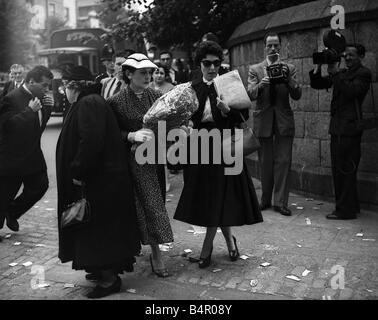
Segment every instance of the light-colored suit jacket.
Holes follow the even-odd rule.
[[[295,136],[295,125],[293,112],[290,105],[289,96],[295,100],[301,99],[302,91],[300,87],[293,89],[286,84],[277,84],[273,86],[276,93],[275,103],[272,103],[271,99],[269,86],[262,89],[258,85],[264,77],[267,76],[266,68],[269,64],[265,59],[263,62],[250,66],[248,78],[248,92],[249,96],[252,101],[256,100],[256,111],[254,111],[253,116],[255,134],[259,137],[270,137],[273,133],[273,121],[275,117],[279,134],[283,136]],[[297,74],[295,66],[291,64],[287,64],[289,68],[290,75],[293,81],[297,84],[296,74]]]

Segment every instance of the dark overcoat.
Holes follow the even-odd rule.
[[[135,260],[134,256],[140,251],[140,241],[137,227],[132,185],[126,160],[126,150],[122,141],[119,128],[113,113],[103,98],[97,94],[82,94],[67,114],[58,143],[56,152],[58,195],[58,222],[60,223],[62,213],[68,205],[78,199],[80,195],[80,188],[73,185],[73,179],[85,182],[86,195],[91,207],[91,221],[87,225],[77,228],[62,230],[59,226],[59,257],[62,262],[73,261],[73,268],[90,270],[107,269],[112,268],[121,271],[132,271],[132,264]]]

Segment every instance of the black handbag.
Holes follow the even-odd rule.
[[[367,130],[371,129],[378,128],[378,115],[375,109],[374,95],[372,83],[371,86],[371,91],[372,101],[373,107],[374,117],[368,118],[363,119],[361,116],[362,112],[360,112],[360,109],[357,100],[355,100],[355,104],[357,116],[357,128],[360,130]]]
[[[88,223],[90,220],[91,214],[91,210],[90,205],[85,196],[84,185],[81,188],[81,199],[67,206],[67,209],[62,213],[61,220],[61,229],[65,229],[73,227],[78,227]]]
[[[234,154],[234,155],[239,154],[242,152],[244,157],[249,155],[259,150],[261,147],[259,140],[255,135],[252,129],[248,126],[246,120],[240,112],[240,115],[243,121],[244,122],[242,126],[244,126],[242,136],[237,140],[235,135],[223,139],[223,152],[226,152],[228,154]],[[236,143],[242,137],[243,139],[242,150],[237,150],[239,152],[235,154],[235,148],[241,145]]]

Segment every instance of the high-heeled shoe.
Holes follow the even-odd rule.
[[[150,255],[150,263],[152,270],[152,272],[156,274],[158,277],[165,278],[170,276],[170,275],[167,269],[166,268],[162,269],[156,269],[155,271],[153,264],[152,255]]]
[[[213,247],[212,247],[209,255],[207,256],[209,257],[204,258],[200,258],[198,264],[199,264],[199,268],[207,268],[211,263],[211,258],[213,250]]]
[[[122,284],[121,278],[117,276],[117,278],[115,282],[110,286],[106,288],[98,285],[90,292],[87,295],[88,298],[93,299],[98,299],[104,297],[105,297],[111,294],[120,292],[120,291]]]
[[[240,255],[239,252],[237,245],[236,239],[233,235],[234,246],[235,244],[235,250],[233,250],[229,251],[229,256],[231,261],[237,261]]]

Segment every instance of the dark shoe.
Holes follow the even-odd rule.
[[[231,261],[237,261],[240,255],[239,256],[239,251],[237,245],[236,239],[233,235],[234,246],[235,244],[235,250],[229,251],[229,256]]]
[[[9,212],[6,217],[6,224],[9,229],[15,232],[18,232],[19,230],[19,224],[17,220],[18,219],[13,218]]]
[[[85,278],[87,279],[85,280],[92,281],[100,281],[102,279],[102,275],[99,273],[89,273],[87,274],[86,274]]]
[[[271,204],[260,204],[260,206],[259,206],[261,211],[267,210],[267,209],[271,208]]]
[[[207,268],[211,263],[211,259],[213,248],[212,248],[208,257],[204,258],[200,258],[199,261],[199,268]]]
[[[120,292],[120,291],[122,284],[121,278],[117,276],[117,278],[115,282],[109,287],[105,288],[98,285],[92,291],[87,294],[87,297],[91,299],[96,299],[104,297],[112,294]]]
[[[326,216],[327,219],[332,220],[349,220],[356,219],[356,217],[355,216],[351,217],[344,217],[340,215],[332,213]]]
[[[292,214],[291,210],[287,209],[289,208],[284,207],[280,207],[274,206],[274,211],[278,212],[283,215],[286,216],[291,216]]]
[[[166,268],[164,269],[156,269],[155,271],[153,264],[152,255],[150,255],[150,263],[152,270],[152,272],[156,274],[158,277],[165,278],[170,276],[170,275],[167,269]]]

